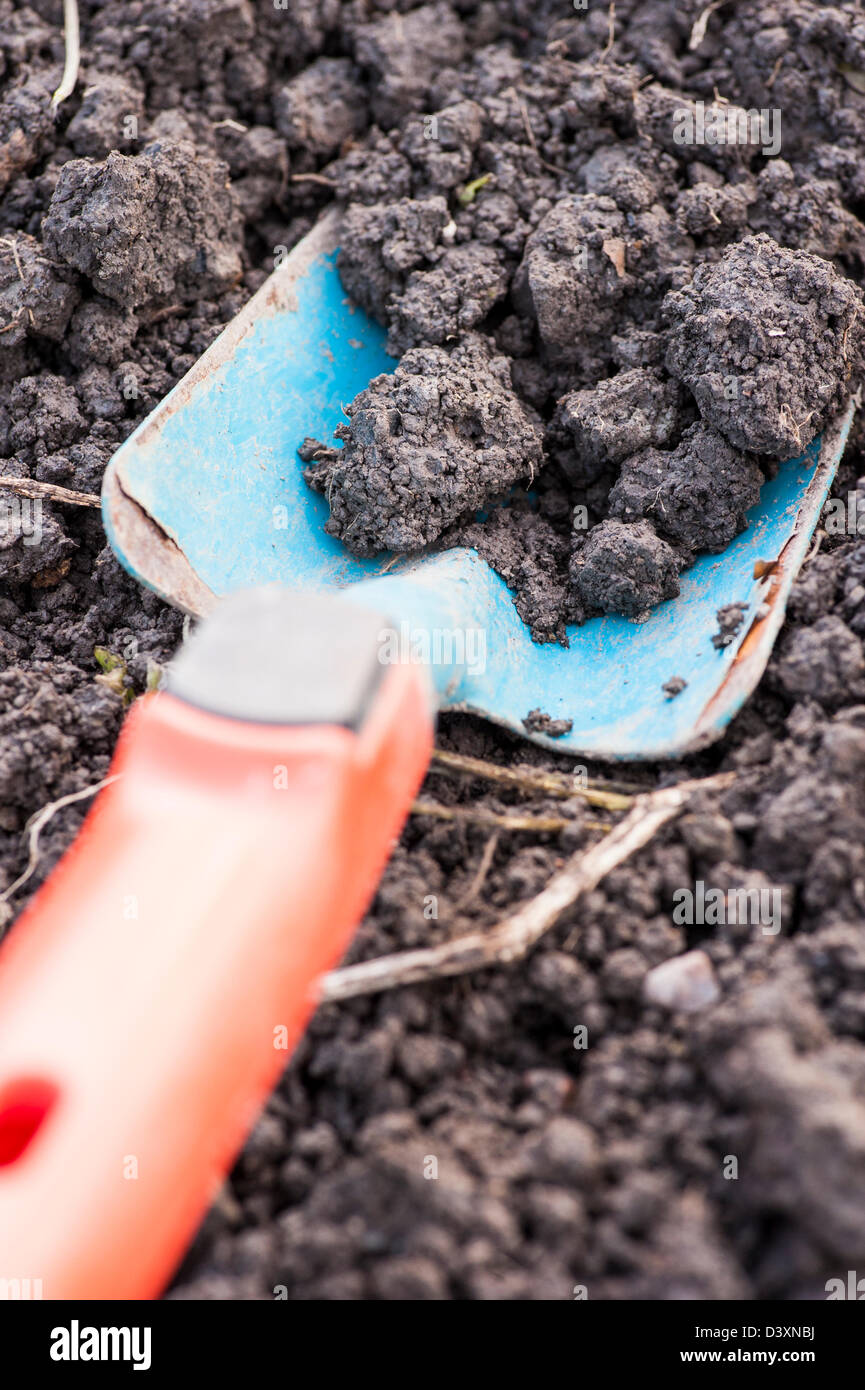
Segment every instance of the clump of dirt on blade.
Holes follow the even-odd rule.
[[[542,734],[553,739],[562,737],[571,731],[573,727],[573,721],[566,718],[554,718],[545,711],[537,708],[530,711],[522,721],[528,732]]]
[[[570,547],[567,530],[559,528],[526,504],[497,507],[483,523],[474,521],[454,528],[445,535],[443,543],[472,547],[495,568],[514,592],[517,612],[529,629],[535,641],[567,643],[566,625],[576,617],[573,597],[566,586]]]
[[[664,307],[672,328],[666,359],[668,370],[691,389],[703,419],[740,449],[781,459],[798,455],[838,410],[862,375],[865,330],[862,292],[819,257],[779,247],[768,235],[762,235],[739,242],[715,265],[700,266],[689,286],[669,296]]]
[[[412,551],[433,542],[449,525],[490,498],[502,495],[517,480],[533,473],[541,458],[541,430],[512,390],[508,363],[481,335],[468,335],[449,353],[442,348],[414,349],[406,354],[392,376],[378,376],[347,408],[350,423],[335,431],[344,444],[341,449],[317,450],[305,477],[328,500],[331,513],[326,528],[357,555],[370,555],[382,550]]]
[[[670,545],[659,537],[649,522],[624,523],[613,519],[600,522],[584,539],[581,535],[570,561],[570,579],[578,601],[587,613],[620,613],[636,619],[645,618],[653,606],[679,593],[678,573],[682,562]]]
[[[688,427],[675,450],[664,452],[651,447],[626,459],[610,495],[610,515],[621,521],[651,520],[660,534],[685,554],[722,551],[745,526],[746,509],[758,502],[763,476],[754,459],[731,447],[717,431],[700,422]]]
[[[717,612],[718,632],[712,636],[712,644],[718,651],[731,644],[743,625],[748,606],[746,602],[737,601],[722,606]]]
[[[347,291],[387,325],[393,353],[455,342],[476,329],[493,330],[501,349],[513,357],[513,387],[546,422],[543,463],[555,459],[570,488],[570,504],[586,509],[588,529],[606,520],[649,519],[685,565],[702,551],[722,550],[745,524],[745,513],[758,499],[762,474],[750,456],[763,456],[767,468],[800,452],[842,406],[862,377],[865,325],[862,295],[846,272],[865,252],[865,229],[843,201],[843,186],[810,167],[777,159],[756,170],[764,144],[682,144],[674,135],[682,111],[696,111],[673,51],[684,38],[680,21],[661,41],[625,18],[622,59],[599,62],[567,26],[556,25],[554,47],[523,70],[505,50],[439,79],[439,108],[426,115],[404,114],[387,136],[378,131],[331,166],[336,185],[348,202],[339,265]],[[642,593],[628,574],[588,601],[577,583],[558,606],[576,621],[600,609],[642,616],[671,586],[653,576]],[[498,519],[479,549],[513,589],[520,614],[533,610],[530,569],[513,564],[504,526]],[[634,547],[609,545],[609,531],[592,544],[610,578]],[[574,529],[572,575],[583,568],[586,521]],[[408,524],[399,549],[430,543]],[[645,84],[638,73],[653,54],[648,73],[674,85]],[[531,621],[534,636],[562,627]],[[338,515],[328,523],[336,535],[347,531]],[[366,465],[346,457],[346,471]]]
[[[569,479],[581,487],[593,483],[608,470],[649,447],[662,448],[680,434],[687,418],[681,392],[676,383],[655,369],[635,368],[598,382],[596,386],[568,393],[557,404],[549,430],[548,447]]]

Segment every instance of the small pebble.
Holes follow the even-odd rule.
[[[643,992],[646,1002],[674,1011],[697,1012],[715,1002],[719,997],[720,993],[712,963],[707,954],[701,950],[694,950],[668,960],[650,970],[644,979]]]
[[[661,688],[668,700],[677,697],[687,686],[687,681],[678,676],[673,676],[664,683]]]

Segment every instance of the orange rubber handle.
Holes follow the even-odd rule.
[[[281,1071],[314,1005],[314,982],[343,952],[369,900],[429,759],[432,735],[427,693],[415,669],[390,667],[359,732],[338,726],[300,727],[247,723],[204,712],[166,693],[143,698],[128,717],[112,769],[123,776],[101,793],[77,841],[0,949],[0,1280],[40,1281],[43,1298],[128,1299],[155,1297],[164,1287]]]

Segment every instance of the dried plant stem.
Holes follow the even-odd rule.
[[[418,799],[412,805],[411,814],[454,822],[462,822],[490,828],[541,833],[556,833],[576,824],[574,820],[561,817],[500,814],[468,807],[449,807],[433,801]],[[593,821],[592,826],[600,824]]]
[[[714,12],[723,6],[726,0],[713,0],[699,15],[692,28],[689,40],[689,50],[693,51],[700,47],[706,35],[709,20]]]
[[[31,500],[48,500],[82,506],[99,508],[101,504],[100,497],[96,494],[83,493],[57,485],[27,478],[13,477],[0,477],[0,488]]]
[[[560,175],[566,175],[567,171],[551,163],[544,158],[539,151],[527,108],[525,102],[515,88],[511,88],[516,100],[529,144],[542,166],[550,171]]]
[[[593,890],[607,874],[648,843],[665,824],[678,815],[696,792],[728,786],[735,774],[723,775],[687,782],[640,797],[629,814],[605,838],[587,850],[576,853],[538,895],[492,929],[472,932],[430,948],[393,954],[332,972],[322,979],[319,995],[320,1002],[329,1002],[461,974],[521,959],[582,895]]]
[[[642,788],[629,788],[627,793],[619,789],[625,784],[611,784],[607,786],[591,781],[584,787],[564,774],[502,767],[484,760],[435,748],[431,761],[433,769],[473,776],[525,791],[538,793],[558,799],[580,798],[593,805],[612,811],[627,810],[633,803],[635,795],[642,794]]]
[[[64,68],[60,84],[52,96],[52,106],[56,108],[72,94],[78,79],[80,60],[80,27],[77,0],[64,0],[64,19],[65,59]]]
[[[93,796],[118,778],[122,774],[115,774],[83,789],[65,796],[45,806],[29,820],[27,824],[29,849],[28,863],[23,873],[8,887],[0,895],[0,905],[6,904],[9,898],[14,894],[32,877],[39,860],[39,840],[41,832],[58,811],[71,804]]]
[[[615,22],[616,14],[615,3],[611,3],[609,7],[608,16],[608,38],[607,43],[600,55],[601,61],[604,61],[611,51],[615,42]]]
[[[307,173],[290,175],[290,182],[311,182],[332,189],[336,187],[335,180],[316,173]]]
[[[494,830],[488,839],[483,851],[478,868],[468,889],[457,901],[455,905],[456,910],[463,909],[473,902],[479,893],[485,881],[491,867],[500,836],[499,830]]]
[[[766,87],[770,91],[773,87],[782,67],[786,54],[781,52],[775,63],[772,72],[766,82]]]

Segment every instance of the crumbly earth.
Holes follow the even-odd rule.
[[[442,543],[452,543],[473,548],[497,570],[514,592],[516,609],[537,642],[558,641],[567,646],[566,625],[580,614],[568,589],[569,541],[557,528],[522,499],[511,505],[498,507],[483,521],[455,527],[446,533]]]
[[[651,523],[642,519],[631,523],[610,519],[600,522],[585,538],[580,532],[570,560],[570,578],[573,589],[586,614],[619,613],[637,619],[645,618],[653,606],[679,594],[678,572],[682,561],[669,544],[658,536]]]
[[[588,526],[646,516],[649,483],[670,502],[664,535],[688,564],[699,551],[724,549],[759,496],[760,472],[742,454],[763,456],[768,467],[800,453],[849,397],[861,379],[865,357],[863,295],[851,276],[861,264],[865,239],[844,183],[825,178],[828,155],[822,148],[818,168],[786,131],[798,159],[765,158],[767,135],[748,143],[683,143],[673,134],[683,111],[694,117],[707,86],[693,59],[673,60],[672,51],[690,32],[689,10],[655,3],[627,7],[619,46],[601,63],[583,41],[594,31],[591,17],[553,24],[546,53],[522,63],[502,44],[438,76],[425,115],[409,102],[386,135],[376,128],[327,168],[348,208],[339,265],[347,291],[387,325],[393,354],[438,344],[449,347],[477,328],[491,328],[510,363],[513,389],[546,423],[544,461],[557,461],[575,506],[586,508]],[[397,533],[392,510],[406,466],[397,454],[376,460],[377,496],[370,495],[367,458],[353,449],[342,461],[329,529],[346,535],[344,492],[363,493],[359,526],[369,545],[377,532]],[[588,604],[580,582],[585,524],[573,532],[571,582],[558,607],[577,620],[601,609],[643,615],[670,587],[638,564],[646,588],[637,593],[635,574],[612,575],[606,594]],[[511,559],[505,528],[497,523],[480,551],[514,589],[517,607],[536,635],[560,633]],[[480,472],[450,491],[449,513],[468,526],[480,490],[495,495]],[[679,37],[650,37],[645,17],[662,9]],[[718,442],[697,449],[687,428],[699,418]],[[611,547],[600,538],[607,565],[627,564],[631,547]],[[429,542],[408,519],[398,550]],[[766,21],[779,72],[788,47]],[[860,37],[852,27],[844,39],[845,64]],[[842,30],[850,17],[842,5],[832,15]],[[724,118],[727,108],[712,99],[709,112]],[[734,21],[718,27],[740,39]],[[730,111],[745,97],[731,89]],[[698,46],[710,53],[716,34]],[[536,525],[551,520],[539,506]]]
[[[154,141],[138,155],[109,154],[105,161],[71,160],[63,166],[42,228],[46,248],[60,261],[83,274],[98,292],[125,308],[135,308],[144,303],[167,304],[173,299],[187,300],[224,291],[239,280],[241,267],[232,225],[238,215],[228,187],[228,167],[221,161],[202,156],[189,141]]]
[[[449,352],[441,348],[415,348],[406,353],[393,375],[378,376],[346,409],[350,424],[336,428],[343,448],[315,450],[305,475],[310,485],[326,496],[331,512],[325,529],[358,556],[368,556],[383,550],[414,551],[432,542],[464,513],[505,492],[515,481],[532,474],[541,461],[541,429],[512,390],[508,365],[489,340],[470,333]]]
[[[718,624],[718,632],[712,636],[712,642],[716,649],[721,649],[731,644],[741,628],[747,611],[747,602],[733,602],[718,609],[716,616]]]
[[[578,1283],[595,1299],[824,1299],[826,1282],[865,1264],[865,537],[828,532],[801,572],[767,677],[719,745],[677,767],[629,766],[627,778],[641,788],[726,769],[735,781],[692,801],[687,812],[570,911],[524,962],[319,1009],[169,1292],[173,1299],[325,1299],[571,1300]],[[285,11],[240,0],[80,0],[84,72],[76,94],[53,115],[49,104],[63,65],[58,2],[0,3],[0,472],[95,493],[110,453],[192,364],[336,191],[360,206],[442,199],[456,228],[451,247],[490,246],[515,276],[529,239],[564,198],[593,196],[625,250],[625,281],[600,243],[599,317],[618,305],[610,335],[586,343],[586,379],[542,355],[537,320],[505,296],[482,329],[509,361],[514,393],[551,425],[559,399],[630,371],[666,372],[661,303],[748,235],[766,234],[788,251],[816,254],[855,283],[862,278],[865,100],[847,76],[865,70],[865,44],[858,5],[746,0],[715,11],[696,50],[687,41],[705,0],[617,0],[615,41],[607,56],[608,5],[577,12],[552,0],[426,5],[297,0]],[[0,892],[26,867],[26,822],[45,805],[104,777],[124,711],[122,697],[101,681],[95,645],[119,655],[132,693],[181,641],[181,620],[125,576],[111,556],[95,510],[44,502],[42,545],[29,546],[32,516],[7,517],[0,568]],[[413,816],[351,950],[355,961],[489,927],[541,890],[564,857],[595,839],[599,808],[444,772],[438,764],[424,791],[455,812],[556,816],[567,828],[545,833]],[[140,159],[150,144],[192,141],[200,161],[222,162],[240,220],[196,225],[146,209],[141,230],[158,239],[173,283],[165,301],[148,267],[121,303],[93,284],[103,262],[96,219],[74,237],[53,208],[60,240],[86,251],[83,269],[49,251],[43,227],[65,166],[83,159]],[[538,574],[547,563],[568,572],[574,504],[602,522],[613,475],[582,499],[552,457],[516,510],[546,538],[523,546],[546,632],[558,637],[562,608]],[[715,89],[732,102],[783,109],[783,158],[675,144],[668,115],[683,99],[712,101]],[[781,929],[673,923],[673,893],[700,880],[725,891],[781,889]],[[439,744],[511,769],[574,771],[571,762],[478,721],[452,715],[441,722]],[[650,969],[695,948],[710,957],[721,997],[696,1013],[670,1013],[643,1000]],[[7,902],[13,917],[78,831],[86,802],[63,807],[44,828],[37,874]],[[380,273],[382,300],[438,266],[439,232],[431,231],[416,263]],[[865,502],[862,429],[854,437],[833,492]],[[104,210],[121,233],[130,218],[129,185],[100,171],[74,187],[117,187],[118,205]],[[237,287],[212,278],[206,255],[215,242],[240,261]],[[423,141],[423,115],[478,105],[440,123],[448,142]],[[555,251],[537,237],[537,286],[555,270]],[[488,172],[493,176],[464,207],[453,193]],[[677,434],[633,447],[675,451]],[[319,111],[340,92],[333,129]],[[545,318],[554,354],[569,344]],[[623,770],[590,766],[589,775],[621,778]],[[195,195],[220,197],[208,174]]]
[[[716,265],[699,266],[690,285],[669,296],[663,307],[672,327],[666,358],[668,370],[691,389],[703,419],[741,449],[778,458],[794,457],[818,434],[861,377],[865,328],[861,291],[818,256],[785,249],[764,233],[732,246]]]
[[[622,521],[649,519],[666,539],[686,553],[699,551],[722,552],[736,534],[745,529],[745,511],[759,500],[763,476],[754,459],[732,448],[718,432],[699,421],[686,430],[676,448],[666,453],[650,447],[626,459],[610,495],[610,516]]]
[[[561,737],[570,732],[573,727],[573,721],[568,719],[555,719],[539,707],[530,711],[522,721],[526,729],[530,732],[543,734],[551,738]]]
[[[681,432],[686,418],[681,392],[676,382],[651,369],[637,368],[623,371],[591,388],[570,392],[558,401],[548,432],[548,447],[567,477],[576,484],[584,486],[596,482],[604,473],[650,446],[659,449],[668,444]]]

